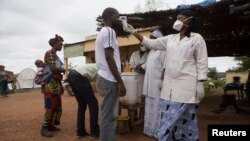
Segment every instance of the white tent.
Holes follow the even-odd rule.
[[[16,85],[17,89],[33,88],[35,88],[38,86],[34,83],[34,79],[36,75],[36,71],[30,68],[27,68],[23,70],[18,74],[16,79],[17,81]]]

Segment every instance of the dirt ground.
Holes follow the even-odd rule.
[[[74,97],[70,96],[66,93],[62,96],[63,102],[63,113],[60,127],[63,131],[56,132],[55,136],[51,138],[47,138],[40,135],[40,131],[42,119],[44,113],[43,104],[43,97],[39,89],[33,89],[22,92],[16,92],[12,94],[5,98],[0,98],[0,140],[4,141],[67,141],[83,140],[84,141],[97,141],[98,139],[92,137],[88,137],[80,139],[77,139],[75,130],[76,128],[76,117],[77,105],[76,101]],[[250,124],[250,115],[246,114],[236,114],[236,113],[233,107],[228,107],[226,111],[220,114],[213,113],[213,110],[220,104],[221,100],[221,93],[216,94],[206,95],[205,99],[200,103],[198,115],[200,133],[200,137],[201,141],[207,141],[207,124]],[[144,135],[143,135],[141,127],[137,129],[122,135],[117,133],[117,141],[154,141],[154,140]],[[86,123],[87,131],[89,131],[89,117],[87,111],[86,116]],[[249,110],[250,105],[243,102],[242,106]],[[100,98],[97,93],[97,97],[100,105]]]

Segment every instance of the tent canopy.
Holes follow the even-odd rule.
[[[23,70],[17,75],[16,81],[17,79],[16,85],[17,89],[20,89],[33,88],[37,87],[34,82],[34,79],[36,75],[36,71],[30,68],[27,68]]]

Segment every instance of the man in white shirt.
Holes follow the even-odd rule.
[[[90,122],[90,132],[92,137],[99,137],[98,113],[99,109],[98,106],[98,102],[94,94],[94,92],[90,83],[90,81],[95,81],[96,76],[97,72],[97,68],[96,64],[78,64],[74,69],[69,72],[67,81],[68,81],[74,93],[76,99],[78,103],[77,122],[77,130],[76,130],[78,138],[81,138],[86,136],[89,135],[86,131],[85,124],[85,114],[87,106],[88,106],[89,110]]]
[[[99,69],[97,73],[97,88],[99,93],[102,97],[101,111],[100,132],[100,141],[116,141],[116,119],[118,115],[119,101],[119,96],[124,96],[126,93],[126,89],[120,75],[121,73],[121,67],[120,54],[118,44],[116,38],[116,27],[122,26],[121,22],[119,19],[119,13],[116,9],[112,8],[107,8],[102,12],[102,17],[104,21],[104,26],[101,30],[96,39],[95,48],[95,56],[97,65]]]
[[[138,34],[131,25],[124,26],[124,30],[135,35],[136,38],[141,41],[142,44],[151,49],[165,50],[165,71],[163,84],[161,94],[161,119],[160,128],[157,136],[159,141],[174,140],[199,140],[199,135],[197,119],[197,114],[198,104],[203,98],[205,94],[204,92],[203,81],[207,80],[208,64],[208,60],[206,44],[204,39],[199,33],[195,33],[196,20],[195,14],[189,10],[184,10],[177,15],[177,19],[173,26],[175,30],[179,31],[179,33],[169,35],[155,39],[149,39]]]
[[[142,94],[143,85],[144,75],[145,71],[143,70],[141,66],[147,61],[148,53],[148,49],[142,45],[140,45],[140,47],[138,51],[133,52],[130,58],[130,63],[131,67],[133,70],[134,71],[139,73],[138,80],[138,96],[141,96]]]

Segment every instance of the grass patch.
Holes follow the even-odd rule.
[[[208,94],[217,93],[215,92],[222,90],[226,83],[225,80],[209,80],[204,82],[205,93]],[[214,88],[210,87],[209,89],[208,85],[209,87],[209,82],[213,82],[217,88]]]

